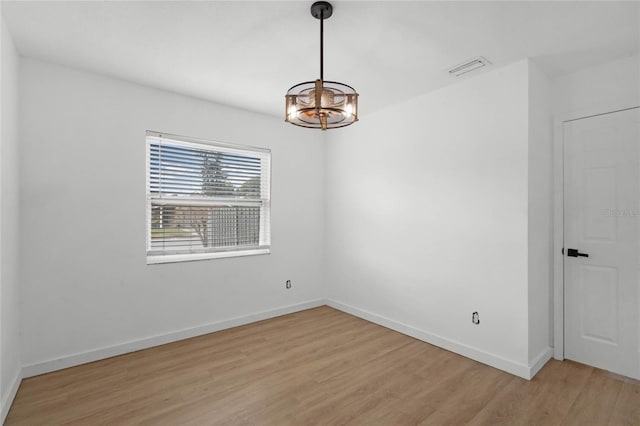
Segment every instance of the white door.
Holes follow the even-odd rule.
[[[640,379],[640,325],[639,321],[640,289],[640,168],[639,164],[640,126],[640,108],[566,122],[564,126],[564,246],[565,357],[583,363],[634,378]]]

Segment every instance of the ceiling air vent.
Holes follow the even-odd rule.
[[[480,56],[478,57],[460,64],[453,67],[448,70],[449,74],[457,77],[471,71],[476,70],[492,63],[485,58]]]

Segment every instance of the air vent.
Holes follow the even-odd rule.
[[[485,57],[478,57],[455,66],[448,70],[449,74],[457,77],[464,74],[478,69],[491,64]]]

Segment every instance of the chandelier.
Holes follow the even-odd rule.
[[[320,78],[314,81],[303,82],[293,86],[287,92],[286,97],[285,121],[302,127],[317,128],[323,130],[347,126],[358,120],[358,93],[350,86],[342,83],[324,80],[323,70],[324,60],[323,62],[324,45],[323,36],[324,30],[323,21],[332,15],[333,9],[332,5],[325,1],[317,1],[311,7],[311,15],[320,21]]]

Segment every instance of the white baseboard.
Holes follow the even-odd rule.
[[[319,299],[239,317],[237,317],[200,326],[141,339],[120,344],[96,349],[25,366],[22,370],[22,377],[26,378],[111,357],[202,335],[267,319],[325,305],[326,299]]]
[[[553,354],[553,350],[549,348],[545,349],[529,366],[466,345],[404,324],[368,311],[332,300],[322,299],[318,299],[296,304],[221,321],[201,326],[168,333],[70,355],[25,366],[16,378],[11,390],[2,405],[2,413],[5,417],[16,393],[21,379],[38,375],[119,355],[206,334],[300,311],[326,305],[418,339],[529,380],[543,367]]]
[[[11,406],[14,400],[19,387],[23,378],[21,369],[17,371],[15,376],[6,395],[2,399],[1,403],[0,418],[0,425],[3,424],[7,416]]]
[[[539,355],[535,362],[531,366],[516,362],[488,352],[418,329],[365,310],[329,299],[326,304],[334,308],[396,331],[469,358],[523,378],[529,380],[541,369],[551,356],[552,352],[551,348],[549,348]]]
[[[552,357],[554,353],[553,348],[547,347],[534,359],[529,368],[530,369],[529,378],[533,378]]]

